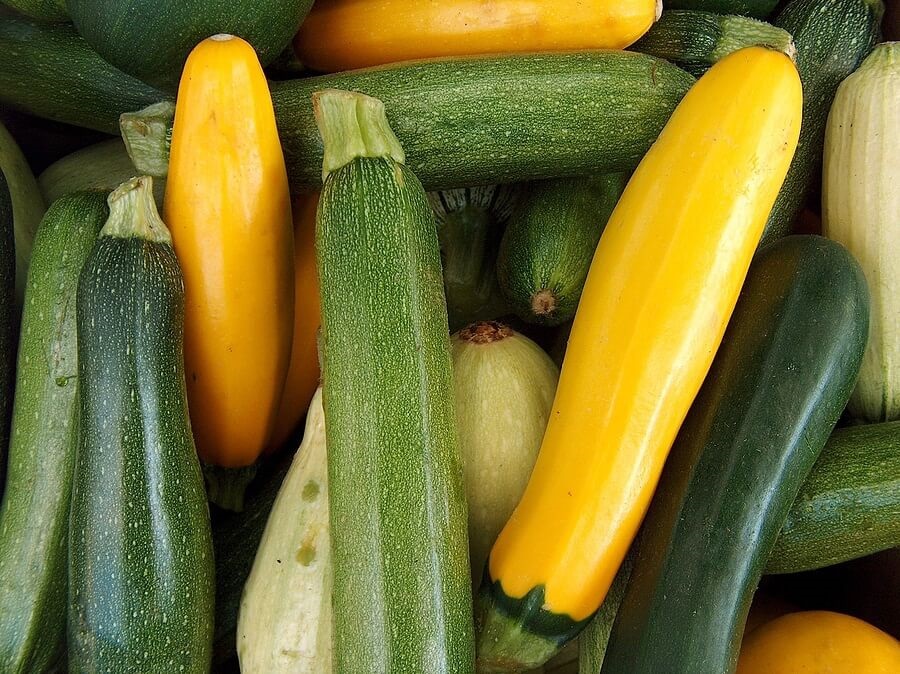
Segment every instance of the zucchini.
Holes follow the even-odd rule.
[[[778,0],[666,0],[665,5],[666,9],[674,9],[697,10],[729,15],[733,14],[750,16],[763,19],[769,16],[775,9],[778,4]]]
[[[15,18],[0,18],[0,103],[33,115],[113,134],[118,130],[118,118],[121,113],[140,108],[161,100],[165,94],[114,68],[95,53],[69,24],[42,24]]]
[[[868,332],[868,292],[861,268],[844,248],[821,237],[793,236],[763,250],[754,262],[716,359],[674,445],[644,524],[632,575],[611,636],[603,674],[733,672],[751,600],[777,536],[792,503],[845,406],[859,370]]]
[[[510,214],[519,196],[519,186],[494,185],[490,186],[446,190],[428,193],[436,217],[450,330],[456,331],[471,323],[495,319],[507,312],[506,304],[500,292],[496,275],[496,261],[500,242]]]
[[[331,564],[329,527],[327,458],[324,414],[320,389],[310,405],[303,439],[273,506],[242,596],[237,634],[241,674],[329,674],[331,670]]]
[[[240,36],[252,44],[264,66],[273,61],[291,40],[312,5],[312,0],[243,0],[237,3],[230,0],[129,0],[67,0],[68,11],[77,30],[106,61],[137,78],[166,90],[175,91],[186,57],[197,44],[213,35],[224,33]]]
[[[555,326],[571,320],[574,316],[595,250],[608,220],[628,182],[628,174],[610,174],[597,178],[570,178],[533,184],[526,197],[513,215],[503,237],[497,262],[497,273],[502,290],[510,305],[519,316],[527,322]]]
[[[68,15],[66,7],[66,0],[2,0],[4,4],[27,16],[37,20],[59,22],[68,20]]]
[[[846,561],[900,545],[900,421],[873,425],[853,426],[837,430],[829,440],[792,506],[766,566],[766,573],[792,573],[814,569]]]
[[[272,96],[292,188],[296,191],[316,190],[321,184],[322,147],[309,104],[311,92],[329,87],[359,91],[384,100],[390,122],[407,154],[409,166],[429,190],[631,170],[651,146],[676,105],[693,83],[693,77],[671,64],[647,55],[615,51],[589,52],[423,61],[272,84]],[[167,131],[163,126],[138,151],[157,159],[166,154]],[[124,128],[125,136],[146,130],[139,115],[133,115]],[[132,155],[136,166],[141,166],[141,156]]]
[[[773,23],[793,35],[796,51],[796,64],[803,84],[804,102],[801,136],[793,162],[769,218],[762,242],[767,243],[792,231],[797,214],[818,183],[821,171],[826,122],[829,110],[840,82],[854,71],[869,53],[877,40],[883,9],[882,0],[791,0]]]
[[[632,45],[631,49],[670,61],[698,77],[717,61],[731,53],[747,46],[760,45],[772,47],[792,57],[796,51],[791,36],[787,31],[767,23],[743,16],[688,10],[667,10],[642,38]]]
[[[441,278],[439,248],[433,215],[420,182],[403,162],[403,151],[390,129],[381,102],[359,94],[327,90],[312,98],[325,143],[324,184],[319,203],[316,244],[322,311],[324,405],[328,435],[328,472],[333,564],[334,666],[337,672],[465,674],[474,672],[473,631],[466,528],[465,490],[454,422],[449,334]]]
[[[242,592],[251,568],[273,504],[291,464],[291,455],[285,455],[274,462],[262,464],[256,476],[247,491],[244,509],[240,512],[212,509],[212,533],[215,562],[215,622],[213,642],[213,672],[221,672],[236,655],[236,629]]]
[[[213,556],[207,500],[188,418],[182,353],[184,302],[181,275],[168,230],[158,216],[149,177],[128,180],[109,196],[110,215],[81,273],[77,293],[78,368],[81,406],[80,441],[74,474],[70,521],[68,632],[70,673],[165,671],[208,673],[210,665],[214,595]]]
[[[123,182],[134,176],[136,171],[121,139],[111,139],[94,144],[63,157],[46,168],[38,177],[37,181],[45,202],[50,204],[65,195],[73,192],[92,189],[110,192]],[[154,194],[157,204],[161,209],[165,186],[165,179],[154,180]]]
[[[638,529],[677,431],[707,372],[727,324],[799,134],[802,93],[796,70],[787,56],[758,46],[733,53],[712,67],[688,93],[628,183],[597,246],[571,332],[554,403],[535,468],[520,503],[494,544],[479,598],[478,661],[483,672],[517,671],[542,663],[583,628],[602,603]]]
[[[826,126],[822,211],[823,233],[848,247],[862,265],[872,292],[872,311],[869,346],[849,408],[850,415],[871,422],[900,420],[900,268],[896,263],[900,250],[900,190],[896,187],[900,181],[900,117],[897,113],[900,102],[900,43],[886,43],[877,46],[856,72],[843,81],[839,87]]]
[[[18,316],[15,293],[15,251],[14,224],[12,200],[5,174],[0,167],[0,495],[3,491],[4,470],[6,463],[6,451],[9,444],[9,436],[15,381],[15,366],[17,342],[16,327],[18,323]]]
[[[579,645],[579,674],[600,674],[609,640],[610,635],[633,568],[634,554],[632,548],[617,572],[609,591],[600,608],[578,639]]]
[[[39,227],[29,272],[22,321],[7,488],[0,511],[0,658],[0,671],[12,673],[49,672],[64,659],[66,575],[69,505],[78,434],[78,384],[75,298],[79,273],[108,214],[104,192],[82,192],[65,196],[51,205]]]
[[[4,174],[12,205],[14,227],[15,251],[16,297],[20,302],[24,295],[29,262],[34,239],[39,224],[45,212],[45,203],[27,160],[15,140],[2,123],[0,123],[0,171]],[[0,59],[4,58],[0,52]]]

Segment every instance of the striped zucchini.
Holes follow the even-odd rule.
[[[647,55],[617,50],[422,61],[272,84],[272,97],[292,188],[296,191],[316,190],[321,184],[322,147],[308,100],[314,90],[335,88],[359,91],[382,99],[387,107],[389,121],[406,152],[408,164],[428,190],[630,170],[636,166],[694,80],[689,74],[666,62]],[[155,158],[166,155],[166,128],[161,128],[151,137],[146,137],[140,152]],[[124,127],[126,137],[148,131],[137,114]],[[136,166],[143,167],[141,156],[132,155]]]
[[[900,545],[900,421],[838,429],[829,440],[794,502],[768,561],[766,573],[794,573],[836,564]]]
[[[25,15],[38,20],[49,21],[64,21],[68,20],[68,16],[66,6],[66,0],[3,0],[4,4],[15,9]]]
[[[744,15],[759,18],[765,18],[771,14],[778,4],[778,0],[666,0],[665,7],[669,9],[701,10],[725,15],[732,14]]]
[[[526,322],[555,326],[570,320],[574,317],[595,250],[608,220],[627,184],[628,175],[619,173],[593,178],[572,178],[548,181],[532,184],[526,197],[514,213],[503,237],[497,262],[497,275],[504,294],[514,311]]]
[[[9,462],[8,485],[0,512],[0,638],[0,670],[6,673],[49,672],[64,657],[66,572],[69,501],[78,437],[78,417],[75,297],[79,273],[108,214],[105,192],[80,192],[64,197],[52,204],[39,226],[25,295]]]
[[[123,184],[109,196],[110,215],[81,274],[77,294],[78,366],[81,405],[80,442],[75,469],[70,521],[68,642],[70,671],[74,674],[115,673],[158,671],[206,674],[209,670],[213,629],[214,578],[208,504],[188,418],[183,363],[183,284],[169,233],[157,214],[149,178],[140,177]]]
[[[792,231],[795,218],[806,200],[818,184],[821,171],[826,122],[829,110],[840,82],[854,71],[871,50],[877,39],[884,7],[881,0],[791,0],[773,23],[793,35],[796,51],[795,61],[802,81],[804,97],[803,116],[800,140],[790,169],[768,220],[761,244],[767,243]]]
[[[667,10],[642,38],[635,43],[630,49],[668,60],[697,76],[702,75],[711,65],[733,52],[745,47],[757,45],[769,46],[792,57],[796,51],[791,36],[787,31],[767,23],[743,16],[688,10]]]
[[[18,321],[15,293],[15,248],[13,210],[12,201],[5,174],[0,167],[0,495],[3,491],[4,468],[6,461],[5,453],[9,443],[9,435],[15,379],[15,358],[17,337],[16,328]]]
[[[434,216],[419,181],[404,163],[403,151],[387,123],[381,101],[357,94],[332,90],[315,94],[313,101],[325,144],[324,185],[319,204],[316,244],[322,308],[324,403],[328,436],[329,501],[332,532],[335,672],[342,673],[464,674],[474,672],[473,631],[467,541],[465,492],[454,424],[449,337]]]

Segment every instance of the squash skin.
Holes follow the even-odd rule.
[[[793,674],[800,672],[807,674],[893,674],[900,671],[900,642],[866,622],[850,616],[826,611],[808,611],[788,614],[763,625],[747,637],[742,648],[736,674]]]
[[[4,0],[4,4],[34,19],[42,21],[61,22],[69,20],[66,5],[66,0]]]
[[[137,78],[168,91],[174,91],[186,59],[195,45],[215,34],[227,33],[239,36],[253,45],[264,66],[273,61],[290,41],[312,4],[312,0],[195,0],[157,0],[153,2],[142,0],[66,0],[70,16],[79,33],[108,62]]]
[[[12,199],[4,171],[0,166],[0,496],[4,490],[5,473],[9,443],[16,373],[17,327],[19,321],[15,290],[16,266],[14,220]]]
[[[451,0],[443,2],[412,0],[319,0],[299,29],[293,44],[300,61],[314,70],[325,72],[342,71],[416,59],[487,54],[598,49],[623,49],[644,34],[658,16],[657,0],[558,0],[554,2],[539,0]]]
[[[600,605],[645,513],[672,441],[706,374],[737,298],[769,211],[790,163],[800,128],[801,88],[795,67],[785,55],[754,46],[732,54],[713,66],[681,102],[658,140],[633,175],[599,242],[575,319],[550,420],[532,477],[522,500],[490,553],[489,582],[483,584],[479,613],[482,627],[495,618],[509,617],[525,631],[561,645],[575,635]],[[479,663],[488,671],[506,671],[514,646],[486,633],[479,639]],[[710,101],[728,100],[710,117]],[[701,142],[706,146],[701,156],[695,149]],[[659,223],[668,222],[663,236]]]
[[[847,246],[861,263],[872,291],[872,317],[869,344],[857,385],[849,404],[852,417],[869,422],[900,420],[900,266],[896,263],[900,252],[900,163],[900,122],[897,112],[900,107],[900,44],[888,43],[877,46],[856,71],[840,84],[832,106],[826,129],[822,208],[823,234]]]
[[[723,14],[733,14],[744,15],[764,19],[772,13],[778,4],[778,0],[666,0],[665,5],[666,9],[698,10]]]
[[[845,406],[858,372],[868,331],[868,291],[859,265],[844,248],[821,237],[792,236],[763,250],[755,260],[713,368],[675,444],[643,526],[635,567],[610,640],[604,671],[613,674],[731,672],[734,668],[751,600],[786,514]]]
[[[182,269],[185,286],[185,363],[193,433],[203,462],[228,469],[251,466],[270,441],[289,365],[294,314],[293,230],[288,182],[266,81],[253,49],[240,38],[220,39],[209,38],[194,49],[186,65],[177,107],[164,211]],[[207,124],[212,115],[218,123]]]

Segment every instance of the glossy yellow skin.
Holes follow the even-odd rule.
[[[736,674],[895,674],[900,671],[900,642],[873,626],[854,617],[826,611],[811,611],[787,614],[760,627],[747,636],[743,642]]]
[[[712,362],[772,206],[793,156],[801,124],[802,94],[798,73],[788,56],[762,48],[748,48],[722,59],[690,90],[634,174],[612,216],[597,249],[574,322],[554,404],[534,472],[522,500],[492,550],[488,569],[509,597],[520,598],[536,586],[545,586],[545,609],[580,621],[598,609],[645,513],[672,442]]]
[[[164,209],[185,280],[185,360],[191,422],[199,454],[206,463],[229,468],[251,465],[266,445],[274,425],[290,357],[294,306],[293,242],[291,208],[287,177],[267,83],[253,48],[238,37],[216,36],[199,43],[187,60],[179,88]]]
[[[656,0],[318,0],[302,25],[294,42],[296,54],[305,65],[316,70],[332,72],[414,59],[464,55],[627,47],[643,35],[660,15],[661,3]]]

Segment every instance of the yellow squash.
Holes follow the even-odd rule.
[[[539,635],[543,625],[557,643],[571,636],[600,605],[646,511],[671,444],[709,368],[731,314],[768,215],[790,164],[798,139],[802,106],[801,84],[793,62],[781,53],[757,47],[738,51],[716,64],[687,94],[629,182],[600,240],[575,318],[550,419],[533,474],[522,499],[493,548],[489,560],[491,608],[483,614],[485,629],[479,644],[486,671],[509,654],[501,651],[492,616],[510,614]]]
[[[825,611],[809,611],[784,615],[756,629],[746,637],[743,643],[736,674],[897,674],[900,670],[900,642],[871,625],[851,616]]]
[[[267,82],[253,48],[240,38],[219,34],[200,43],[187,59],[178,93],[164,210],[183,272],[185,287],[185,366],[192,426],[199,454],[205,463],[230,469],[252,465],[266,445],[273,430],[290,357],[294,306],[293,243],[291,208],[287,177]]]
[[[270,448],[274,450],[281,448],[306,414],[319,382],[319,367],[317,338],[320,325],[320,306],[315,251],[315,233],[318,193],[299,195],[293,202],[294,222],[294,234],[295,302],[293,340],[290,363],[273,434]]]
[[[642,36],[658,17],[661,10],[661,0],[318,0],[303,24],[295,40],[295,52],[305,65],[316,70],[332,72],[414,59],[462,55],[626,47]]]

